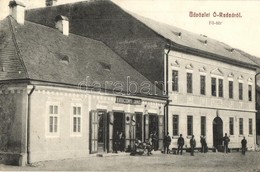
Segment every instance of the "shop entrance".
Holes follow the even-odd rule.
[[[142,113],[136,113],[136,139],[141,140],[139,141],[143,141],[143,137],[142,134],[143,136],[142,127]]]
[[[157,114],[146,114],[148,115],[144,115],[144,140],[146,141],[153,137],[155,138],[154,146],[155,150],[162,149],[163,147],[163,143],[164,133],[163,129],[164,127],[163,116],[162,115],[158,116]]]
[[[154,146],[154,150],[158,150],[159,145],[157,144],[159,144],[158,131],[158,115],[154,114],[150,114],[149,117],[149,137],[155,138],[154,139],[155,141],[153,142]]]
[[[219,150],[217,151],[221,151],[222,147],[223,130],[223,123],[221,118],[220,117],[216,117],[215,119],[214,117],[213,124],[213,146]]]
[[[112,114],[114,114],[113,131],[113,151],[124,151],[125,149],[125,132],[124,113],[120,112],[115,112]]]

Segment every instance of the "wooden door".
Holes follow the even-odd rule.
[[[163,145],[164,133],[164,116],[158,116],[158,137],[159,141],[158,139],[159,143],[159,149],[163,149]]]
[[[148,115],[144,115],[144,141],[148,140],[150,136],[149,135],[149,115],[147,114]]]
[[[131,114],[131,119],[130,132],[131,130],[130,135],[131,133],[130,137],[130,141],[131,149],[135,148],[134,147],[134,145],[136,137],[136,114]]]
[[[98,118],[97,111],[91,111],[90,114],[90,137],[89,137],[90,139],[89,144],[90,150],[90,154],[97,153],[98,149]]]
[[[107,143],[108,141],[107,147],[107,151],[109,152],[113,152],[113,131],[114,117],[113,112],[109,112],[107,116],[108,117],[107,119],[108,123],[107,121],[108,128],[107,126],[108,130],[107,129],[108,134],[106,135],[108,135],[108,139]]]
[[[126,113],[125,116],[125,120],[124,118],[125,124],[125,147],[128,148],[131,144],[131,135],[132,137],[131,128],[131,115],[130,113]]]

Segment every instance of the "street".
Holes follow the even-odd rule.
[[[0,171],[39,171],[37,170],[46,171],[112,171],[244,171],[260,171],[260,152],[247,152],[244,157],[240,152],[228,153],[230,154],[207,152],[209,153],[204,154],[196,152],[194,157],[188,153],[184,153],[184,155],[177,155],[169,154],[167,155],[156,152],[151,155],[152,156],[131,156],[125,153],[121,153],[118,155],[113,155],[102,157],[90,157],[86,158],[70,159],[55,161],[48,161],[36,163],[30,166],[20,167],[16,166],[12,166],[0,164]]]

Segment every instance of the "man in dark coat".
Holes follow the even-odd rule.
[[[247,141],[244,136],[241,142],[242,148],[242,154],[245,155],[247,143]]]
[[[182,134],[180,134],[180,137],[179,137],[177,142],[178,146],[177,154],[179,154],[179,150],[181,150],[180,154],[182,155],[184,142],[184,137],[183,139]]]
[[[227,134],[226,132],[224,138],[223,136],[224,149],[224,153],[228,153],[228,145],[230,141],[229,136],[228,138]]]
[[[191,156],[194,156],[194,149],[196,146],[196,141],[194,137],[194,135],[192,135],[192,138],[190,140],[191,154]]]
[[[207,148],[206,138],[202,135],[200,140],[201,146],[201,153],[206,153],[206,146]]]
[[[169,151],[169,146],[171,143],[171,137],[169,136],[169,132],[167,132],[167,134],[164,138],[164,153],[167,153],[168,155]]]

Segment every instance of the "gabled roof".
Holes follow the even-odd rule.
[[[172,26],[149,19],[129,12],[122,9],[111,1],[87,1],[56,6],[51,7],[28,10],[26,14],[26,18],[31,21],[32,21],[53,27],[53,24],[49,22],[54,16],[58,14],[65,15],[70,18],[71,24],[72,22],[71,28],[72,32],[85,36],[89,36],[84,33],[84,29],[87,29],[90,25],[99,31],[103,30],[100,26],[106,27],[107,23],[106,21],[110,21],[109,25],[114,25],[120,20],[127,22],[132,22],[132,18],[134,18],[148,28],[152,30],[157,34],[163,38],[167,42],[172,42],[179,46],[189,49],[191,49],[195,52],[206,53],[206,57],[210,57],[213,55],[218,55],[214,59],[228,62],[234,62],[234,64],[239,65],[249,66],[252,68],[256,68],[257,64],[246,56],[242,54],[238,51],[232,47],[226,44],[208,37],[190,32],[177,27]],[[97,20],[101,23],[104,23],[97,26],[93,26],[91,19],[92,20]],[[106,39],[117,39],[115,38],[109,38],[114,34],[108,34]],[[124,26],[118,25],[117,30],[121,28],[125,29]],[[146,34],[141,31],[138,33],[138,30],[135,34]],[[117,33],[120,34],[125,33],[122,29],[122,33]],[[115,21],[111,21],[111,17]],[[82,28],[78,27],[82,25]],[[98,38],[98,35],[95,36]]]
[[[127,77],[129,77],[128,82],[135,82],[139,85],[137,94],[140,94],[140,88],[142,83],[151,84],[151,93],[161,96],[162,92],[158,89],[154,90],[155,86],[103,43],[95,40],[73,34],[69,34],[69,36],[63,35],[59,30],[48,27],[27,21],[22,25],[18,24],[11,16],[9,16],[0,22],[0,67],[6,69],[1,71],[0,72],[0,80],[25,79],[49,82],[50,83],[70,84],[76,86],[81,83],[89,85],[94,85],[99,88],[99,82],[102,89],[112,90],[116,88],[121,91],[121,87],[123,92],[127,92]],[[121,82],[123,86],[118,85]],[[112,85],[112,84],[118,83],[117,85]]]

